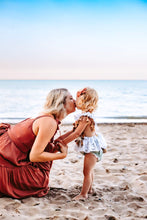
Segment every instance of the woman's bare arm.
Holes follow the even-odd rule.
[[[31,162],[45,162],[54,160],[61,159],[65,158],[67,154],[67,147],[62,147],[62,152],[60,153],[52,153],[46,152],[44,151],[49,141],[50,141],[54,134],[57,128],[57,124],[55,120],[53,118],[45,117],[38,119],[38,121],[36,124],[37,127],[36,132],[37,130],[36,138],[32,147],[29,157]]]

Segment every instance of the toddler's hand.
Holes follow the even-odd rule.
[[[82,116],[81,118],[80,116],[80,121],[84,123],[90,124],[91,122],[88,116]]]

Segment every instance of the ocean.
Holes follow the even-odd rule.
[[[95,116],[97,123],[113,123],[117,122],[121,123],[130,122],[147,122],[147,80],[0,80],[0,122],[16,123],[26,118],[35,116],[41,111],[47,95],[50,90],[57,88],[67,88],[75,99],[76,93],[79,89],[89,86],[97,90],[99,97],[99,101],[97,110],[95,112]],[[69,124],[74,122],[74,113],[72,113],[63,120],[63,123],[69,123]]]

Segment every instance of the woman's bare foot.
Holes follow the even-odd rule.
[[[76,196],[71,200],[84,200],[88,198],[87,194],[86,196],[84,196],[80,194]]]

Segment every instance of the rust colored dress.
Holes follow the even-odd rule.
[[[15,125],[11,126],[8,124],[2,124],[5,126],[1,126],[0,133],[0,192],[0,196],[8,196],[19,199],[24,198],[31,196],[41,197],[47,194],[49,190],[49,185],[48,187],[49,179],[49,175],[52,164],[52,161],[46,162],[29,162],[29,153],[36,137],[32,130],[32,126],[34,121],[40,117],[51,117],[43,115],[45,116],[40,116],[34,119],[29,118]],[[46,152],[53,152],[53,137],[52,139],[45,149]],[[58,130],[58,125],[57,128]]]

